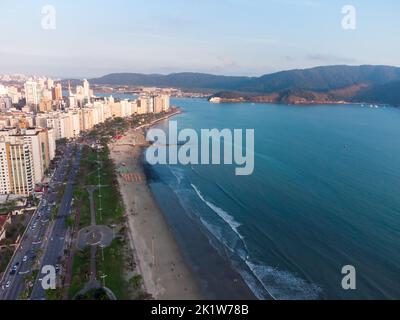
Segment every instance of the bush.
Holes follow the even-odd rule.
[[[134,275],[129,281],[130,284],[134,290],[139,290],[141,288],[143,281],[143,279],[141,275]]]

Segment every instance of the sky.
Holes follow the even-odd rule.
[[[335,64],[359,65],[364,64],[379,64],[400,66],[400,18],[400,0],[373,1],[369,0],[151,0],[74,0],[70,1],[62,0],[0,0],[0,74],[19,73],[65,77],[89,78],[115,72],[168,73],[188,71],[230,75],[247,75],[256,76],[283,70]],[[356,29],[345,30],[342,26],[342,7],[351,4],[356,10]],[[49,17],[41,11],[46,4],[55,8],[55,29],[44,29],[41,23]]]

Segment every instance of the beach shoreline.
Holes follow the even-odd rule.
[[[180,250],[165,218],[154,199],[146,179],[141,157],[143,150],[147,144],[145,140],[144,128],[163,120],[164,118],[148,124],[144,125],[139,128],[129,129],[121,139],[110,144],[110,156],[119,170],[118,182],[124,204],[129,236],[129,242],[142,277],[145,290],[156,300],[198,300],[203,298],[197,283],[182,257]],[[165,119],[179,113],[181,111],[167,115]]]
[[[224,257],[210,244],[210,240],[204,233],[196,222],[187,217],[174,194],[168,187],[156,188],[143,155],[147,147],[151,145],[145,138],[147,129],[183,112],[178,108],[165,116],[149,123],[127,130],[121,138],[109,145],[110,155],[115,164],[118,171],[118,181],[121,194],[124,203],[126,219],[128,227],[128,239],[138,270],[142,276],[145,291],[157,300],[202,300],[207,299],[252,300],[257,299],[255,295],[239,273],[231,265],[228,258]],[[182,228],[190,233],[182,237]],[[210,265],[204,265],[205,261],[209,261]]]

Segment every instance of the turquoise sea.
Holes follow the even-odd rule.
[[[181,107],[184,113],[169,120],[178,121],[178,128],[209,129],[216,128],[255,129],[255,172],[249,176],[236,176],[232,166],[216,165],[155,165],[148,169],[151,188],[171,227],[188,263],[206,295],[211,298],[241,298],[241,287],[232,287],[231,279],[218,276],[235,272],[259,299],[400,299],[400,109],[387,106],[336,105],[296,106],[265,104],[213,104],[201,99],[174,99],[173,104]],[[356,290],[344,290],[341,285],[342,277],[341,270],[344,265],[353,265],[356,269]],[[166,130],[168,121],[158,125]]]

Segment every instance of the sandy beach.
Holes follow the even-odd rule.
[[[156,299],[201,299],[200,290],[193,276],[184,261],[178,246],[166,221],[152,195],[148,186],[141,161],[142,150],[146,145],[143,129],[130,129],[123,138],[110,145],[110,155],[119,170],[118,178],[121,192],[125,206],[128,225],[129,225],[130,242],[141,273],[146,291]]]

